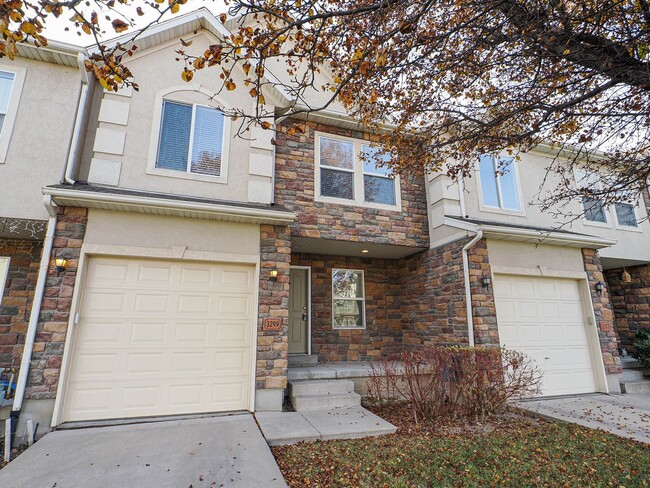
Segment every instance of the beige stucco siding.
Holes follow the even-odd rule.
[[[175,246],[186,247],[188,251],[193,251],[224,254],[259,256],[260,248],[260,233],[258,225],[223,222],[118,212],[90,209],[84,244],[145,248],[169,249]]]
[[[0,70],[14,71],[18,69],[25,69],[25,77],[5,163],[0,163],[0,181],[2,185],[2,194],[0,198],[0,216],[5,217],[33,219],[45,219],[48,215],[42,202],[42,186],[60,183],[63,176],[76,114],[81,82],[78,69],[19,58],[14,61],[0,61]],[[16,95],[15,84],[12,96]]]
[[[647,218],[647,209],[642,205],[637,206],[637,216],[640,221],[638,229],[617,228],[612,208],[608,213],[609,225],[595,225],[587,223],[581,218],[574,218],[582,213],[581,204],[576,201],[559,210],[566,213],[572,213],[574,217],[553,216],[549,211],[543,212],[540,207],[532,203],[536,202],[544,178],[548,176],[544,191],[557,191],[555,176],[546,174],[546,168],[552,161],[549,156],[541,153],[528,153],[521,156],[521,161],[517,161],[517,168],[523,212],[519,213],[507,212],[486,208],[481,205],[481,196],[479,188],[480,176],[477,171],[475,177],[465,179],[465,197],[466,213],[470,218],[546,228],[556,228],[561,224],[561,229],[577,233],[596,236],[617,241],[616,245],[600,250],[601,257],[607,257],[650,261],[650,248],[647,244],[650,240],[650,222]]]
[[[225,123],[230,125],[229,149],[227,159],[227,181],[218,182],[214,177],[191,178],[183,173],[162,176],[152,171],[158,145],[161,97],[172,100],[222,107],[226,109],[239,108],[250,112],[254,101],[243,88],[231,92],[221,88],[220,69],[215,67],[196,73],[191,83],[185,83],[180,77],[184,64],[175,60],[178,56],[175,51],[182,47],[177,39],[165,45],[139,53],[128,64],[140,88],[129,97],[104,92],[94,100],[94,113],[99,109],[95,106],[105,100],[128,106],[128,123],[124,125],[99,121],[98,130],[89,126],[81,176],[91,174],[92,158],[120,162],[119,183],[120,187],[233,201],[249,201],[249,182],[257,178],[270,186],[266,195],[271,195],[270,187],[272,164],[271,132],[265,130],[269,143],[267,148],[260,148],[251,142],[251,132],[236,136],[243,119],[233,121],[226,119]],[[183,39],[193,43],[186,52],[199,54],[218,41],[204,31]],[[263,178],[250,174],[249,167],[252,152],[261,155],[268,164],[268,176]],[[125,135],[124,144],[112,154],[103,150],[101,138],[106,136],[107,132],[112,135],[121,134]],[[237,85],[243,87],[243,72],[234,68],[232,75]],[[213,102],[209,98],[216,93]]]
[[[543,268],[566,271],[584,272],[584,267],[582,255],[580,249],[546,245],[538,245],[527,243],[491,240],[487,240],[490,266],[496,266],[535,269]]]

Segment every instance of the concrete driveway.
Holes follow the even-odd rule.
[[[650,395],[619,395],[591,394],[523,401],[517,404],[518,407],[526,409],[543,417],[563,421],[575,423],[586,427],[604,430],[613,434],[650,444]]]
[[[277,487],[287,487],[268,446],[260,432],[251,414],[228,416],[59,431],[48,434],[0,471],[0,487],[7,488],[113,488],[160,488]]]

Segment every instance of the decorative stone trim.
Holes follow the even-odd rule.
[[[643,329],[650,329],[650,265],[625,268],[631,279],[630,283],[622,283],[621,278],[624,268],[608,270],[604,272],[607,285],[611,298],[614,313],[615,329],[618,334],[621,346],[626,348],[628,352],[633,353],[636,332]]]
[[[610,300],[610,296],[607,286],[600,294],[596,289],[596,283],[604,281],[603,271],[599,256],[597,251],[592,249],[582,249],[585,270],[587,274],[589,287],[598,331],[604,365],[607,374],[620,374],[622,371],[618,348],[618,338],[613,326],[613,321],[614,317]]]
[[[288,227],[263,224],[260,228],[260,248],[261,258],[259,292],[258,334],[256,373],[256,389],[274,389],[285,388],[287,383],[288,357],[289,277],[291,253],[291,245]],[[264,321],[268,318],[281,319],[281,331],[274,331],[264,330]],[[276,281],[271,281],[269,271],[276,268],[278,275]]]
[[[35,340],[26,390],[26,398],[37,399],[55,399],[62,360],[64,345],[69,319],[72,297],[76,279],[82,241],[85,234],[87,219],[87,208],[64,207],[58,209],[59,215],[54,237],[53,246]],[[55,258],[66,258],[66,270],[60,273],[55,268]]]
[[[0,305],[0,368],[19,368],[34,294],[42,249],[42,241],[36,241],[6,239],[0,239],[0,256],[10,258],[8,272]]]

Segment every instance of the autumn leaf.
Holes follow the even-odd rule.
[[[181,78],[186,82],[190,82],[191,81],[193,77],[193,73],[189,70],[185,68],[181,74]]]
[[[228,81],[227,79],[224,83],[225,88],[229,91],[232,91],[236,89],[236,85],[230,78]]]
[[[115,19],[112,21],[112,25],[114,29],[117,33],[120,33],[125,31],[128,30],[129,26],[127,23],[120,19]]]

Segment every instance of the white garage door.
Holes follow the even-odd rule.
[[[510,349],[520,350],[533,358],[544,374],[542,389],[542,395],[557,395],[594,392],[597,388],[592,353],[587,334],[587,323],[582,304],[579,282],[575,280],[500,275],[495,277],[494,288],[499,333],[501,344]]]
[[[252,348],[254,268],[250,266],[171,261],[112,258],[90,258],[80,304],[80,321],[76,328],[63,405],[63,421],[76,421],[249,409],[250,392],[252,385]]]

